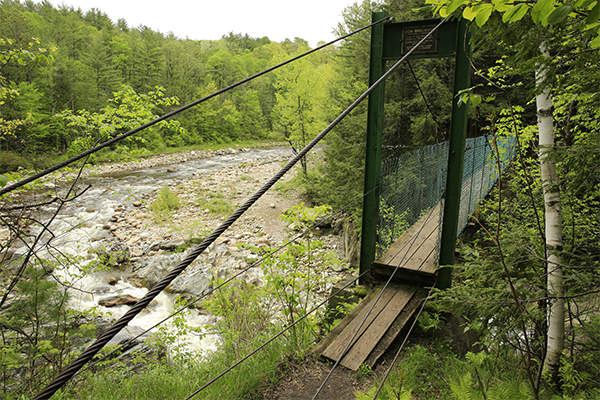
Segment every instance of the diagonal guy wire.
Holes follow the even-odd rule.
[[[246,360],[264,348],[270,343],[277,339],[306,318],[332,298],[336,296],[370,271],[370,269],[365,271],[357,277],[338,290],[328,298],[324,300],[287,327],[267,341],[239,360],[217,376],[212,379],[183,400],[190,400],[197,394],[225,375]]]
[[[113,350],[75,374],[77,376],[86,370],[103,361],[119,351],[126,345],[133,342],[160,325],[189,308],[193,305],[212,294],[221,288],[258,265],[267,259],[273,256],[278,252],[304,236],[324,222],[330,220],[337,215],[358,201],[364,198],[364,196],[372,191],[376,190],[379,186],[355,199],[326,218],[325,220],[315,224],[273,250],[252,264],[232,276],[206,293],[189,302],[184,306],[175,311],[163,319],[134,337],[123,343]]]

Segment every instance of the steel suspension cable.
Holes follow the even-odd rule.
[[[424,222],[412,239],[407,251],[403,255],[397,267],[393,271],[371,306],[371,307],[365,316],[342,352],[328,374],[323,381],[321,385],[311,400],[316,400],[323,389],[325,385],[348,351],[362,327],[385,291],[391,282],[397,271],[400,265],[402,265],[409,252],[432,215],[434,208],[432,208]],[[441,201],[441,196],[437,202]]]
[[[313,142],[330,131],[334,127],[365,99],[370,93],[386,79],[430,36],[444,23],[445,23],[448,18],[446,17],[437,25],[433,28],[413,47],[374,83],[345,110],[323,131],[313,140]],[[269,341],[258,348],[232,366],[227,370],[214,378],[187,398],[184,400],[188,400],[204,389],[251,356],[261,349],[273,340],[282,335],[285,331],[281,332]],[[333,371],[333,367],[332,370],[319,389],[315,397],[320,393],[324,384]],[[296,323],[304,319],[308,314],[298,320]],[[396,271],[395,269],[390,278],[390,281]],[[297,156],[303,156],[304,150]],[[370,270],[370,269],[362,273],[361,276]],[[315,307],[311,312],[317,309]],[[407,255],[405,254],[403,258]],[[389,284],[389,279],[387,285]]]
[[[384,80],[396,69],[392,68],[362,94],[303,149],[228,218],[201,243],[196,247],[174,268],[112,326],[106,331],[91,345],[70,365],[64,370],[44,389],[36,396],[34,400],[48,399],[74,375],[85,364],[140,312],[181,273],[207,248],[244,213],[269,189],[313,148],[378,86]],[[403,57],[404,60],[419,45],[417,45]],[[423,42],[431,33],[429,33],[419,44]]]
[[[342,36],[297,56],[241,80],[204,97],[163,115],[162,116],[129,131],[106,141],[103,143],[42,171],[4,188],[0,189],[0,196],[16,189],[53,172],[98,151],[107,147],[143,130],[208,100],[277,69],[290,63],[313,53],[356,34],[380,23],[387,21],[391,17],[386,17],[357,30]]]
[[[372,86],[375,86],[385,79],[405,61],[407,60],[409,56],[437,30],[449,18],[446,17],[432,29],[414,46],[400,59]],[[322,383],[316,394],[314,395],[313,400],[315,400],[322,390],[325,384],[328,380],[335,369],[339,364],[341,360],[344,356],[361,327],[354,333],[352,338]],[[384,287],[381,291],[367,315],[368,316],[381,296],[383,292],[387,287],[391,281],[397,270],[395,268]],[[360,326],[362,326],[367,317],[361,322]],[[401,261],[403,261],[407,253],[405,253]],[[425,226],[423,225],[421,229]]]

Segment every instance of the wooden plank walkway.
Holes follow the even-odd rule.
[[[372,268],[376,275],[382,275],[388,277],[393,273],[394,277],[393,281],[403,283],[389,288],[379,297],[376,291],[370,292],[324,339],[314,352],[336,362],[341,357],[340,364],[355,371],[364,363],[372,367],[403,330],[427,294],[423,287],[433,286],[436,281],[438,239],[440,235],[442,210],[442,203],[438,202],[433,208],[424,215],[390,246],[380,258],[372,263]],[[484,190],[483,177],[474,183],[474,173],[462,182],[462,198],[468,198],[467,212],[460,215],[459,224],[466,225],[469,212],[480,199],[476,195]]]
[[[342,355],[345,349],[349,348],[339,363],[352,370],[358,370],[361,364],[368,360],[368,364],[372,367],[400,332],[415,311],[422,296],[414,296],[420,289],[404,285],[400,286],[388,286],[381,295],[373,293],[368,296],[357,306],[359,312],[350,314],[338,325],[342,327],[333,330],[324,340],[317,352],[330,360],[337,361]],[[379,343],[378,351],[373,351]]]
[[[390,247],[381,257],[373,263],[374,271],[379,274],[389,276],[394,268],[399,268],[394,276],[402,280],[420,283],[426,286],[433,284],[437,267],[436,250],[440,226],[441,203],[437,203],[437,205],[424,215],[401,236]]]
[[[441,203],[438,204],[425,214],[398,239],[390,247],[381,257],[372,264],[376,274],[389,276],[394,270],[394,280],[414,285],[389,285],[380,297],[378,292],[371,292],[323,341],[315,352],[335,362],[343,355],[340,364],[352,370],[357,370],[363,362],[372,367],[380,356],[386,351],[413,315],[426,293],[421,287],[432,286],[436,278],[435,274],[437,266],[436,253],[440,224]]]

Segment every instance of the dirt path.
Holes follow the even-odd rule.
[[[287,364],[289,369],[283,378],[272,387],[263,392],[261,400],[304,400],[313,398],[332,369],[333,363],[321,361],[312,356],[302,365],[294,364]],[[337,367],[331,375],[321,390],[317,399],[322,400],[356,400],[356,391],[366,392],[371,388],[377,375],[375,371],[368,373],[351,371],[343,367]]]

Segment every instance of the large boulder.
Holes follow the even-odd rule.
[[[134,279],[139,282],[143,282],[145,287],[150,288],[154,286],[157,283],[181,261],[181,254],[175,254],[161,255],[138,260],[133,266],[133,275],[127,279],[130,280]]]
[[[101,306],[108,307],[112,307],[122,305],[134,305],[140,300],[134,296],[127,294],[121,294],[119,295],[111,296],[107,298],[99,300],[98,303]]]
[[[188,295],[195,297],[201,296],[207,293],[211,289],[213,277],[210,266],[198,263],[193,263],[169,285],[168,290],[173,293]]]

